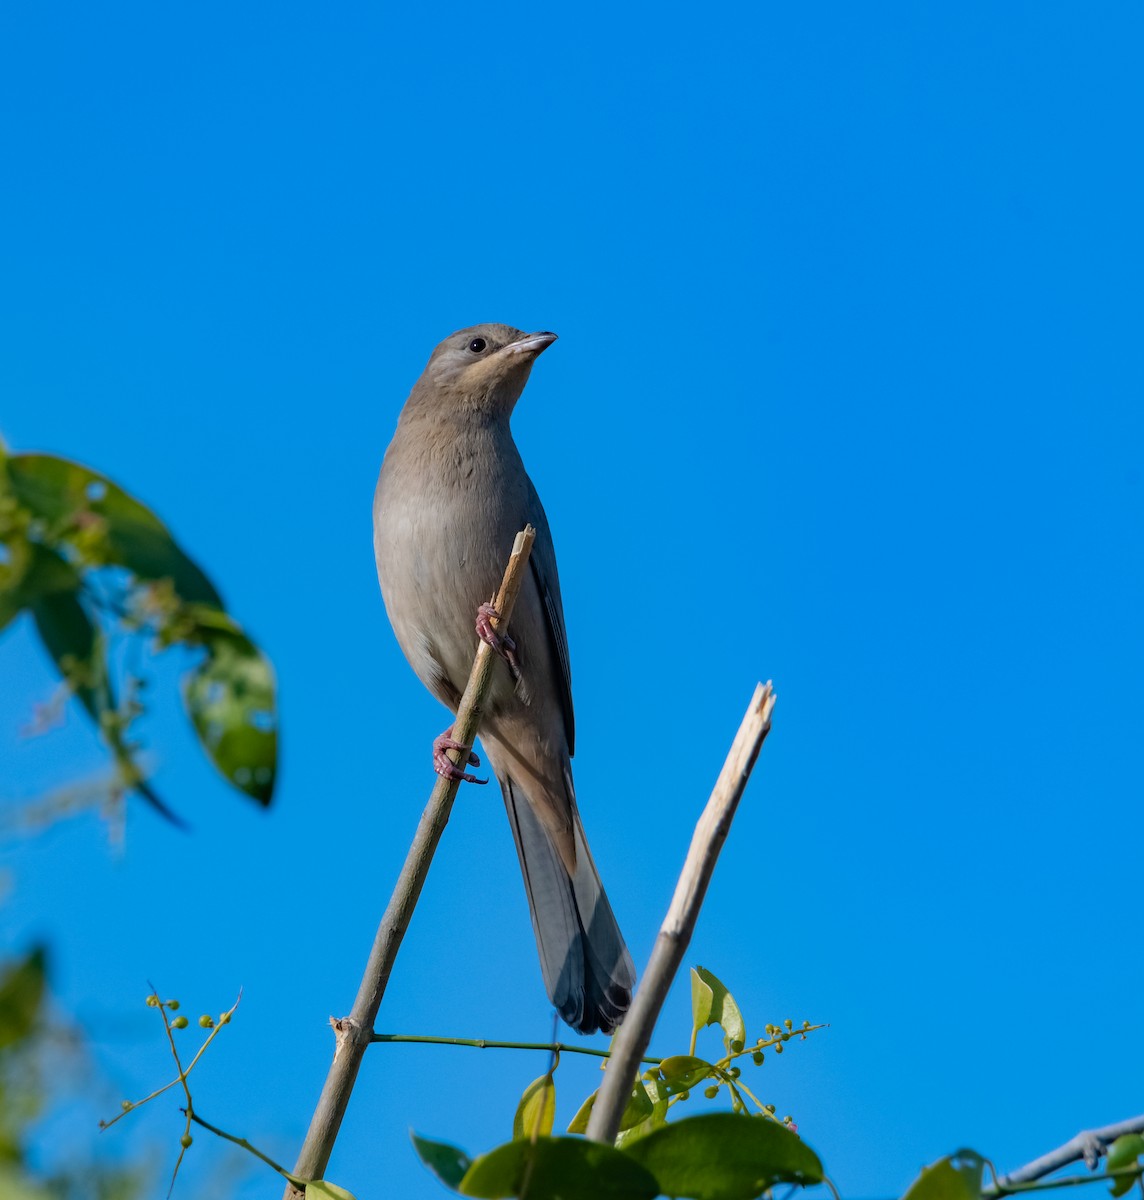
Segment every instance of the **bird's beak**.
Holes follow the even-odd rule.
[[[533,359],[544,351],[550,345],[557,340],[557,334],[550,332],[540,332],[530,334],[505,346],[503,352],[510,355],[525,355]]]

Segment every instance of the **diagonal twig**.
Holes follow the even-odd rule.
[[[1144,1114],[1103,1127],[1082,1131],[1058,1148],[1007,1174],[999,1176],[995,1187],[983,1193],[986,1197],[1003,1195],[1007,1186],[1037,1180],[1074,1162],[1082,1161],[1093,1171],[1110,1144],[1123,1134],[1144,1133]]]
[[[405,862],[376,935],[350,1016],[331,1021],[336,1037],[334,1058],[292,1175],[305,1180],[320,1179],[327,1166],[366,1047],[373,1037],[373,1026],[398,951],[417,902],[460,783],[439,777],[424,811]],[[452,728],[452,738],[466,747],[465,751],[447,751],[462,768],[476,737],[495,662],[495,651],[482,640]],[[493,605],[499,616],[493,627],[506,628],[524,578],[536,531],[530,524],[516,536],[509,562]],[[285,1193],[287,1200],[296,1200],[300,1192],[290,1184]]]
[[[736,809],[770,726],[775,696],[769,683],[758,684],[707,805],[698,823],[669,910],[662,925],[641,984],[630,1011],[615,1038],[612,1055],[589,1122],[588,1138],[613,1143],[639,1067],[666,996],[687,948],[719,854],[726,839]]]

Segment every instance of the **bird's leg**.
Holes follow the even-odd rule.
[[[521,679],[521,673],[516,655],[516,643],[506,634],[500,634],[492,627],[491,620],[499,620],[499,614],[492,603],[483,603],[478,607],[475,627],[478,637],[487,644],[507,662],[515,682]]]
[[[465,752],[466,746],[452,738],[453,727],[451,726],[433,741],[433,759],[435,772],[447,779],[480,784],[487,784],[488,780],[479,778],[466,772],[449,758],[445,751],[450,750]],[[468,765],[481,766],[479,757],[470,751],[467,758]]]

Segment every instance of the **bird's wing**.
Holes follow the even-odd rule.
[[[558,665],[560,677],[558,691],[570,756],[574,751],[574,715],[571,688],[570,662],[554,548],[546,517],[537,493],[529,482],[530,520],[537,529],[537,536],[530,558],[530,566],[542,603],[553,657]]]

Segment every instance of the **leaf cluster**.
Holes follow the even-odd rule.
[[[89,1160],[75,1165],[64,1162],[47,1171],[37,1165],[31,1142],[34,1125],[63,1099],[66,1064],[80,1049],[75,1032],[62,1028],[50,1013],[46,982],[47,954],[41,945],[19,958],[0,964],[0,1195],[7,1200],[136,1200],[143,1192],[147,1173],[138,1167],[113,1166]]]
[[[424,1164],[458,1194],[477,1197],[519,1196],[576,1198],[677,1196],[706,1200],[749,1200],[777,1183],[809,1184],[823,1181],[822,1163],[798,1136],[792,1118],[776,1119],[774,1105],[761,1103],[743,1082],[737,1061],[747,1056],[754,1065],[762,1065],[766,1048],[781,1052],[785,1042],[823,1027],[806,1022],[796,1031],[791,1021],[765,1027],[767,1035],[748,1048],[743,1014],[730,992],[714,974],[701,967],[692,969],[692,1026],[689,1053],[653,1060],[652,1068],[634,1080],[615,1147],[574,1137],[554,1137],[556,1054],[549,1071],[526,1087],[513,1122],[513,1141],[474,1159],[450,1144],[414,1136],[414,1145]],[[708,1100],[726,1090],[732,1110],[669,1121],[669,1111],[703,1083]],[[695,1056],[697,1034],[713,1024],[722,1031],[724,1054],[709,1060]],[[590,1095],[567,1128],[570,1134],[585,1133],[597,1093]]]
[[[158,516],[102,474],[74,462],[46,454],[9,454],[0,442],[0,631],[26,613],[63,681],[66,693],[75,697],[110,750],[119,792],[135,791],[168,816],[174,817],[149,781],[132,725],[145,709],[146,677],[121,665],[130,657],[112,652],[114,641],[145,641],[155,652],[178,646],[193,653],[194,664],[183,681],[182,702],[205,755],[232,786],[264,806],[270,804],[275,782],[278,722],[274,674],[268,659],[226,610],[218,591],[200,567],[181,549]]]

